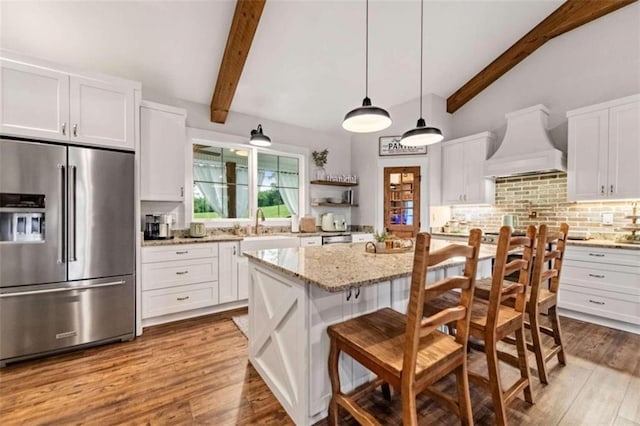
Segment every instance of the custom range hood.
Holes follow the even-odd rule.
[[[566,171],[566,157],[565,153],[554,147],[547,133],[547,122],[549,111],[544,105],[539,104],[531,107],[506,114],[507,122],[506,132],[503,141],[493,156],[485,162],[485,176],[502,177],[526,175],[557,171]]]

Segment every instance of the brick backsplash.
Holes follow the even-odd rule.
[[[503,214],[514,214],[518,216],[519,229],[531,224],[538,225],[544,222],[553,227],[558,227],[561,222],[568,222],[571,231],[580,232],[589,232],[595,236],[612,237],[623,232],[616,231],[616,229],[631,222],[625,216],[631,214],[633,201],[615,202],[567,202],[567,177],[565,173],[550,173],[541,175],[507,178],[496,179],[496,194],[494,206],[452,206],[451,211],[452,217],[460,219],[464,217],[474,226],[480,226],[486,230],[496,230],[501,226]],[[614,213],[614,225],[602,225],[602,213]],[[529,218],[530,211],[537,212],[537,218]]]

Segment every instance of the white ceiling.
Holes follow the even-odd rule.
[[[199,1],[10,1],[0,0],[0,46],[57,62],[141,81],[144,89],[163,95],[209,105],[235,7],[235,0]],[[343,115],[360,104],[364,95],[364,0],[268,0],[265,8],[241,79],[231,107],[233,111],[328,132],[339,131]],[[425,52],[424,93],[434,93],[446,98],[560,5],[562,0],[448,1],[425,1]],[[369,94],[374,104],[388,108],[419,97],[419,46],[420,2],[416,0],[371,0],[369,7],[370,29]]]

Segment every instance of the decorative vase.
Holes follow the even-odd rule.
[[[316,167],[315,172],[315,179],[313,180],[317,180],[322,181],[326,179],[326,172],[324,168],[325,167]]]

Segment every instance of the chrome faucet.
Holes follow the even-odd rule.
[[[259,227],[258,222],[259,216],[262,222],[266,221],[265,220],[265,216],[263,210],[260,208],[259,207],[256,211],[255,222],[255,233],[256,235],[259,234]]]

